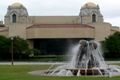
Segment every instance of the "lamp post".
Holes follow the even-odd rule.
[[[11,64],[13,67],[14,63],[14,58],[13,60],[14,57],[13,56],[14,52],[13,45],[14,47],[13,43],[14,37],[11,37]]]

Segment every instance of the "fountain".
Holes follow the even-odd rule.
[[[116,76],[120,75],[120,66],[114,65],[108,65],[106,64],[102,55],[102,52],[100,48],[100,44],[98,42],[91,40],[93,41],[80,40],[78,45],[74,46],[71,50],[70,52],[72,53],[72,57],[69,63],[59,66],[54,69],[50,69],[53,67],[50,67],[46,72],[45,70],[43,74],[47,76]]]

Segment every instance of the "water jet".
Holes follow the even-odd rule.
[[[93,40],[89,41],[84,40],[80,40],[78,44],[72,48],[71,54],[72,52],[72,57],[69,63],[64,64],[57,67],[53,69],[50,68],[42,73],[43,75],[48,76],[119,76],[120,74],[120,66],[114,65],[110,65],[106,64],[104,59],[103,56],[102,52],[100,47],[101,47],[99,43]]]

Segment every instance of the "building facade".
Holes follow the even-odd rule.
[[[108,35],[112,34],[117,31],[120,31],[119,27],[113,27],[110,23],[104,22],[104,19],[102,14],[101,14],[99,6],[91,2],[88,2],[81,7],[80,12],[78,16],[29,16],[26,7],[19,3],[15,3],[9,6],[8,7],[7,12],[4,18],[4,24],[0,23],[0,35],[2,35],[8,37],[18,36],[27,40],[29,41],[30,47],[34,47],[34,46],[36,42],[36,39],[38,43],[40,39],[94,39],[98,41],[101,41],[105,39],[105,37],[110,36]]]

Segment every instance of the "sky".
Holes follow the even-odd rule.
[[[4,17],[7,11],[8,6],[16,2],[18,2],[24,5],[27,9],[30,16],[39,16],[37,15],[42,16],[75,16],[79,15],[80,10],[81,6],[82,6],[87,2],[92,2],[99,5],[102,15],[103,13],[104,20],[105,22],[109,22],[110,23],[114,26],[120,26],[120,0],[0,0],[0,20],[4,20]]]

